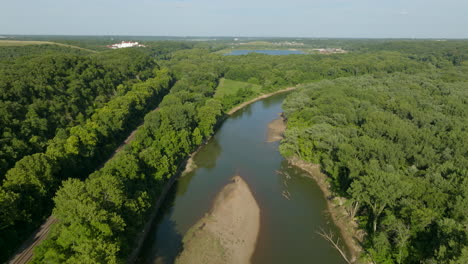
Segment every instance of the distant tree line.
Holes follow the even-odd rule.
[[[363,54],[308,55],[273,56],[258,54],[251,54],[243,56],[222,56],[225,66],[224,78],[246,82],[262,86],[262,93],[271,92],[283,88],[297,85],[303,83],[308,83],[326,79],[333,79],[341,77],[348,77],[359,76],[367,74],[385,74],[397,72],[416,73],[416,72],[428,70],[435,67],[430,63],[416,61],[400,54],[396,52],[375,52]],[[228,109],[229,108],[249,98],[258,96],[248,89],[241,89],[237,94],[225,98],[224,103]]]
[[[3,67],[8,66],[12,63],[16,63],[12,61],[20,57],[29,56],[57,55],[59,54],[78,55],[87,55],[91,53],[85,50],[75,49],[70,48],[56,45],[48,44],[43,44],[41,45],[37,45],[15,46],[6,46],[0,47],[0,68]]]

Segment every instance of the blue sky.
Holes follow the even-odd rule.
[[[290,0],[285,1],[273,0],[238,0],[234,1],[216,0],[37,0],[0,0],[0,34],[56,34],[79,35],[143,35],[166,36],[241,36],[318,37],[429,38],[468,38],[468,0]]]

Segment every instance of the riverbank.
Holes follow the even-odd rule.
[[[250,263],[250,259],[254,252],[260,228],[260,209],[247,183],[239,176],[235,176],[230,183],[221,190],[216,197],[212,208],[208,214],[197,222],[187,233],[183,239],[184,249],[175,262],[180,264],[191,263]]]
[[[298,87],[296,86],[292,87],[290,87],[267,94],[263,94],[257,97],[243,103],[233,108],[229,111],[228,110],[227,115],[231,115],[248,105],[249,105],[255,102],[272,96],[278,94],[294,90]]]
[[[280,117],[274,120],[268,124],[267,138],[267,142],[273,142],[282,140],[284,135],[284,131],[286,130],[286,122],[281,112],[279,115]]]
[[[186,159],[180,163],[174,175],[172,175],[164,185],[162,190],[160,194],[156,199],[154,208],[151,214],[143,229],[135,241],[136,247],[129,256],[126,263],[135,263],[141,251],[143,244],[147,238],[147,234],[148,234],[157,216],[160,211],[161,207],[165,200],[169,191],[177,180],[197,168],[197,166],[194,161],[193,158],[201,149],[204,146],[209,142],[212,137],[211,135],[210,137],[206,139],[198,146],[196,150],[186,157]]]
[[[342,197],[334,197],[330,189],[330,185],[327,181],[327,176],[320,171],[320,165],[306,162],[296,157],[292,158],[288,158],[288,162],[292,165],[298,167],[304,171],[315,181],[322,191],[327,201],[327,208],[335,224],[339,229],[347,248],[350,255],[349,259],[354,263],[358,260],[362,252],[362,248],[359,243],[362,242],[364,236],[364,232],[358,229],[358,225],[354,219],[351,219],[344,205],[346,201],[346,199]]]

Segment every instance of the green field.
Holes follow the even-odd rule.
[[[96,51],[76,46],[59,43],[55,42],[45,41],[30,41],[12,40],[0,40],[0,47],[5,46],[18,46],[37,45],[54,45],[66,47],[79,49],[91,52],[96,52]]]
[[[259,85],[248,83],[249,82],[236,81],[228,79],[222,78],[220,81],[218,86],[214,97],[216,98],[223,97],[227,95],[231,95],[236,93],[239,89],[246,88],[250,89],[255,93],[260,93],[262,87]]]

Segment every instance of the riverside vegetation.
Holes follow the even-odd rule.
[[[467,218],[468,205],[467,158],[467,41],[439,42],[436,51],[432,41],[398,42],[386,41],[348,41],[348,54],[271,56],[265,55],[225,56],[214,54],[211,44],[149,43],[150,48],[142,48],[91,53],[84,50],[48,45],[0,48],[0,87],[2,91],[0,163],[2,185],[0,189],[0,238],[1,256],[4,261],[13,251],[51,212],[58,220],[49,237],[36,251],[33,263],[118,263],[124,261],[167,179],[176,173],[179,164],[207,138],[212,134],[226,111],[261,94],[304,83],[315,82],[293,93],[284,104],[288,127],[280,149],[284,156],[297,156],[306,161],[319,163],[328,175],[335,194],[349,198],[360,226],[368,232],[364,242],[365,258],[381,263],[465,263],[468,257]],[[135,138],[126,148],[100,167],[130,131],[137,127],[144,115],[145,123],[138,130]],[[233,94],[225,91],[215,96],[220,79],[247,83]]]
[[[288,127],[280,149],[282,154],[287,157],[296,156],[303,160],[320,165],[322,170],[327,174],[334,192],[349,199],[347,207],[352,219],[355,215],[360,227],[368,233],[363,245],[368,254],[369,260],[379,263],[468,263],[467,217],[468,207],[468,129],[468,81],[464,75],[444,81],[444,74],[420,74],[416,75],[396,74],[374,77],[341,78],[333,81],[326,81],[306,86],[287,98],[284,104],[285,114],[288,120]]]

